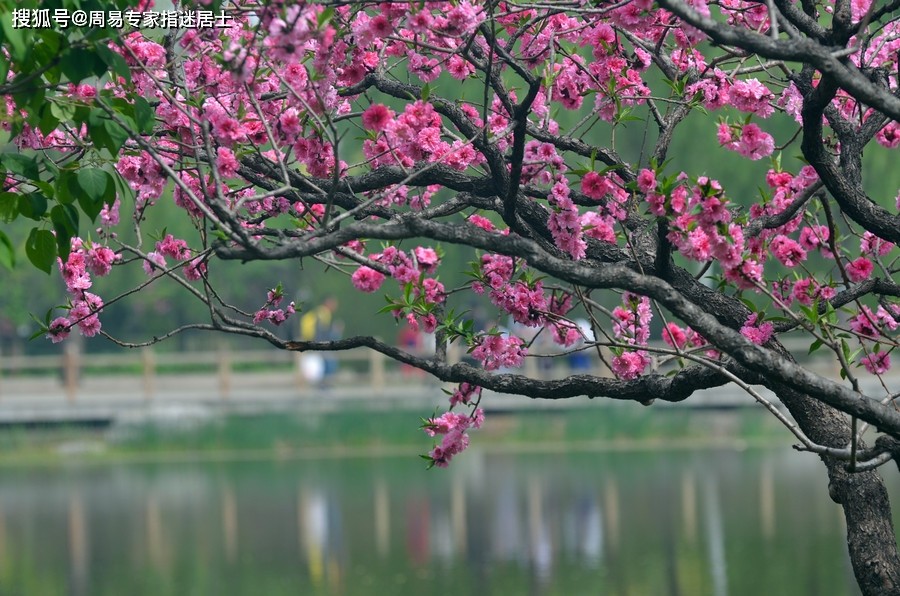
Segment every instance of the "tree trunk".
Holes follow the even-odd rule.
[[[847,530],[847,540],[850,559],[858,585],[865,596],[900,596],[900,562],[888,495],[882,479],[876,471],[853,473],[847,471],[845,462],[828,457],[821,457],[829,474],[829,496],[843,508]],[[784,387],[777,387],[776,393],[807,436],[818,444],[842,448],[849,443],[850,427],[845,416],[823,403]]]

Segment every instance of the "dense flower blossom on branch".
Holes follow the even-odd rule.
[[[441,440],[425,458],[443,468],[469,444],[468,431],[481,425],[480,401],[494,391],[549,397],[586,394],[642,401],[686,399],[695,391],[737,380],[752,386],[762,375],[790,412],[803,414],[791,431],[805,448],[842,460],[828,468],[836,491],[846,490],[841,471],[860,463],[814,443],[809,437],[852,437],[854,457],[871,456],[861,467],[884,463],[829,412],[834,407],[900,440],[900,424],[887,391],[860,395],[856,377],[889,372],[900,312],[897,290],[900,190],[866,163],[872,146],[883,155],[900,148],[898,58],[900,23],[891,11],[866,1],[808,6],[726,0],[713,7],[702,1],[532,4],[457,2],[290,3],[229,0],[220,5],[232,17],[225,27],[174,29],[160,37],[141,30],[97,31],[71,58],[52,30],[21,31],[23,43],[4,41],[1,122],[19,153],[4,153],[0,221],[27,221],[26,257],[41,271],[59,273],[61,299],[43,320],[40,333],[56,344],[75,331],[89,337],[105,334],[103,312],[129,296],[107,296],[102,278],[135,268],[144,286],[171,283],[202,303],[212,320],[204,327],[253,336],[285,349],[305,349],[286,322],[295,311],[312,309],[323,297],[298,276],[258,287],[252,300],[230,302],[229,281],[216,269],[217,260],[321,262],[352,291],[386,295],[385,317],[436,336],[434,356],[409,353],[360,330],[328,348],[368,347],[454,384],[446,414],[430,417],[423,428]],[[607,376],[575,375],[552,386],[525,367],[526,355],[541,356],[544,349],[590,353]],[[786,337],[804,337],[805,350],[828,352],[841,367],[840,378],[822,378],[786,347]],[[183,219],[158,232],[154,218],[161,205],[172,205]],[[0,234],[0,263],[9,264],[15,243]],[[684,138],[685,122],[698,122],[696,138]],[[685,145],[704,157],[684,160]],[[178,9],[193,10],[205,4],[185,1]],[[449,345],[469,351],[461,362]],[[305,304],[284,297],[309,294]]]

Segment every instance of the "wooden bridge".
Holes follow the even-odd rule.
[[[345,409],[410,409],[429,412],[446,406],[445,386],[421,372],[399,364],[374,351],[363,349],[328,354],[337,362],[337,373],[328,377],[325,385],[309,383],[302,375],[299,354],[275,350],[233,351],[224,346],[214,351],[162,352],[147,348],[111,354],[81,354],[74,343],[58,356],[0,356],[0,424],[83,423],[107,424],[121,419],[170,418],[202,416],[218,413],[247,414],[294,411],[324,412]],[[514,395],[486,395],[485,406],[493,410],[508,410],[585,406],[590,403],[585,397],[566,400],[536,400]],[[682,405],[690,407],[736,407],[756,405],[752,398],[735,387],[700,392]],[[524,372],[533,377],[559,378],[572,372],[564,358],[527,359]],[[576,372],[610,376],[595,354],[586,368]],[[828,361],[815,363],[820,372],[828,371]],[[451,362],[459,359],[463,354],[450,352]],[[614,400],[596,400],[595,407]]]

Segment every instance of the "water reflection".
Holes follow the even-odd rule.
[[[842,542],[842,524],[837,507],[828,500],[817,460],[785,451],[520,455],[473,452],[448,471],[425,472],[411,459],[388,459],[80,467],[30,470],[6,469],[0,479],[0,594],[40,594],[181,594],[508,594],[715,595],[856,593]]]

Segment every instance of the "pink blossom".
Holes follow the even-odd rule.
[[[236,176],[240,165],[237,160],[233,151],[226,147],[221,147],[217,149],[217,165],[220,175],[225,178],[231,178]]]
[[[830,236],[830,231],[828,227],[823,225],[809,227],[804,227],[801,231],[799,239],[800,245],[807,250],[813,250],[825,244],[828,240]]]
[[[362,292],[371,293],[377,291],[383,283],[385,276],[380,272],[367,266],[361,266],[355,271],[351,277],[351,281],[356,288]]]
[[[635,345],[644,345],[648,341],[650,333],[649,328],[652,317],[649,298],[627,292],[622,296],[623,306],[618,306],[612,311],[613,317],[613,333],[616,338],[627,343]]]
[[[817,284],[813,280],[806,278],[795,281],[792,291],[792,296],[801,304],[808,306],[812,304],[812,300],[816,293],[816,288]]]
[[[484,19],[484,9],[477,4],[473,4],[467,0],[462,0],[446,12],[446,20],[438,26],[443,33],[455,37],[461,37],[473,32]]]
[[[478,396],[480,396],[482,391],[481,387],[466,382],[462,382],[454,393],[450,396],[450,407],[452,408],[459,404],[468,405]]]
[[[434,272],[438,265],[440,260],[437,253],[433,248],[418,246],[413,251],[413,255],[415,256],[419,269],[429,274]]]
[[[147,275],[152,275],[155,269],[165,269],[167,266],[164,256],[156,251],[147,253],[146,258],[141,265]]]
[[[382,104],[373,104],[363,112],[362,119],[363,126],[368,129],[378,132],[383,131],[394,118],[394,114],[392,110]]]
[[[94,246],[86,252],[86,263],[92,274],[101,277],[106,275],[110,272],[113,263],[122,257],[107,247],[103,246]]]
[[[494,231],[495,227],[493,223],[488,219],[482,216],[474,214],[469,217],[467,221],[472,224],[486,231]]]
[[[786,113],[794,118],[798,123],[802,123],[801,111],[803,103],[803,98],[799,91],[792,81],[783,91],[777,102],[779,106],[783,107]]]
[[[883,307],[884,306],[879,305],[876,315],[879,322],[880,323],[892,331],[897,329],[900,324],[900,314],[896,310],[893,314]]]
[[[101,323],[97,314],[102,309],[103,303],[102,299],[97,295],[87,292],[82,292],[82,299],[74,300],[70,309],[68,319],[71,324],[77,324],[82,335],[86,337],[93,337],[100,331]]]
[[[768,103],[774,99],[774,94],[762,83],[756,79],[734,80],[729,92],[729,103],[733,106],[742,111],[749,112],[765,118],[772,114],[775,109]]]
[[[639,190],[644,193],[649,193],[655,189],[657,184],[655,174],[652,170],[644,168],[639,172],[637,179],[637,185]]]
[[[774,140],[771,135],[762,131],[757,125],[750,123],[741,128],[741,137],[736,150],[740,154],[752,160],[757,160],[770,155],[774,150]]]
[[[104,204],[99,215],[102,225],[108,227],[118,225],[119,221],[119,216],[120,200],[117,198],[112,205]]]
[[[892,149],[900,146],[900,126],[895,121],[890,122],[876,134],[876,139],[878,143],[887,148]]]
[[[430,304],[438,304],[444,302],[446,297],[444,285],[436,279],[432,278],[425,278],[422,283],[422,289],[424,293],[426,301]]]
[[[506,338],[500,335],[484,335],[472,353],[472,357],[481,362],[485,370],[495,370],[502,367],[509,368],[518,368],[522,363],[527,352],[521,339],[513,336]]]
[[[794,267],[807,259],[807,253],[799,243],[783,235],[778,235],[770,242],[770,249],[775,257],[784,265],[788,267]]]
[[[68,337],[71,327],[69,320],[64,317],[56,317],[50,324],[48,328],[48,332],[45,337],[55,344],[59,343]]]
[[[740,330],[741,334],[755,344],[762,345],[766,344],[771,338],[775,328],[771,322],[764,322],[758,325],[759,315],[753,312],[748,318]]]
[[[196,281],[202,278],[202,276],[206,274],[207,267],[205,262],[203,261],[203,257],[196,257],[186,263],[183,269],[184,275],[189,281]]]
[[[57,259],[57,263],[69,294],[79,295],[81,291],[88,289],[92,286],[92,281],[90,275],[87,271],[88,261],[84,252],[75,248],[68,256],[66,263],[62,263],[61,259]]]
[[[594,171],[590,171],[583,176],[581,183],[581,191],[587,196],[593,199],[600,199],[611,191],[611,185],[608,179]]]
[[[854,333],[865,336],[874,337],[879,334],[879,330],[876,324],[878,318],[871,310],[868,306],[863,305],[859,313],[854,317],[849,320],[849,326]]]
[[[631,380],[641,375],[650,363],[649,357],[645,351],[642,350],[638,351],[628,351],[624,352],[619,356],[614,357],[611,363],[612,370],[618,376],[625,380]]]
[[[853,282],[859,282],[869,278],[873,272],[874,266],[870,260],[864,257],[860,257],[855,260],[847,264],[845,268],[849,279]]]
[[[369,21],[369,30],[375,38],[384,38],[389,36],[393,32],[393,27],[388,17],[382,14],[376,16]]]
[[[891,360],[888,352],[877,352],[868,354],[862,357],[860,362],[870,374],[880,375],[888,371],[891,366]]]
[[[470,76],[475,72],[474,66],[469,62],[458,55],[454,54],[449,59],[447,65],[447,72],[454,78],[460,80],[464,80]]]
[[[440,416],[426,420],[421,428],[429,436],[444,435],[440,445],[433,448],[428,456],[434,466],[441,467],[446,467],[454,456],[460,453],[469,446],[469,438],[467,431],[471,428],[477,429],[482,426],[484,419],[484,411],[480,407],[471,415],[452,412],[447,412]]]
[[[167,234],[164,238],[156,243],[156,251],[158,254],[172,258],[176,260],[182,260],[190,256],[190,252],[186,241],[174,238],[173,234]]]
[[[726,122],[720,122],[717,127],[717,139],[720,145],[724,146],[735,151],[737,147],[736,141],[735,143],[732,127]]]
[[[589,211],[581,216],[581,225],[585,234],[586,235],[601,241],[615,244],[617,241],[615,230],[613,226],[614,220],[606,216],[602,216],[595,212]]]
[[[662,332],[662,337],[666,344],[672,347],[676,347],[680,349],[684,348],[689,344],[689,340],[686,331],[673,322],[669,322]]]
[[[864,232],[864,233],[860,243],[860,249],[861,253],[866,254],[875,252],[879,256],[884,256],[890,252],[895,246],[893,243],[884,240],[868,231]]]

